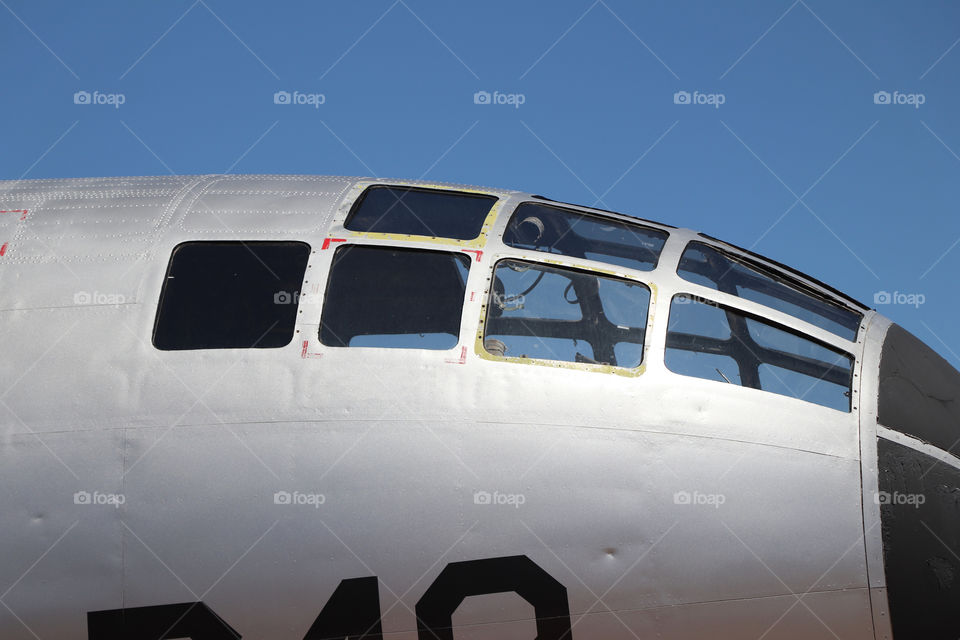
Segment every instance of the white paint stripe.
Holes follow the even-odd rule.
[[[879,424],[877,426],[877,436],[884,438],[925,454],[956,469],[960,469],[960,458],[940,448],[913,437]]]

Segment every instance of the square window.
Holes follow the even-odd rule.
[[[153,336],[153,345],[162,350],[245,348],[276,348],[288,344],[293,336],[297,313],[299,293],[311,250],[308,244],[300,242],[189,242],[179,245],[173,250],[162,289]]]
[[[485,221],[497,198],[489,195],[423,188],[375,185],[368,188],[360,195],[346,219],[344,226],[348,230],[362,232],[389,233],[468,240],[479,237]]]
[[[484,347],[491,354],[502,356],[637,368],[641,363],[650,298],[650,289],[642,283],[605,276],[584,270],[550,266],[515,260],[502,260],[497,263],[487,308],[484,333]]]
[[[324,300],[319,337],[323,344],[336,347],[354,346],[395,348],[450,349],[458,343],[470,257],[457,253],[376,246],[347,245],[338,248],[334,256]]]

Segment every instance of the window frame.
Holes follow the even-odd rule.
[[[485,244],[504,204],[508,198],[507,194],[489,190],[458,188],[449,188],[443,185],[390,183],[375,181],[358,183],[355,187],[355,194],[346,201],[349,205],[337,219],[342,234],[349,237],[396,241],[411,241],[468,247],[481,247]],[[400,189],[422,192],[492,199],[492,204],[484,219],[477,237],[466,239],[459,239],[442,236],[419,235],[394,232],[351,230],[346,226],[358,210],[369,191],[379,188]]]
[[[323,270],[325,274],[322,297],[317,303],[316,330],[310,332],[310,340],[316,340],[320,348],[339,351],[356,350],[383,350],[400,353],[416,352],[441,354],[447,359],[453,351],[467,348],[463,346],[467,334],[467,311],[470,300],[470,283],[474,273],[476,261],[471,253],[452,247],[421,246],[417,244],[397,244],[393,242],[382,243],[378,242],[349,241],[338,245],[330,251],[329,261]],[[455,342],[451,347],[440,349],[417,347],[401,347],[334,345],[325,343],[321,337],[324,325],[323,320],[325,307],[330,297],[330,288],[336,265],[337,253],[349,248],[381,249],[391,251],[443,254],[467,260],[467,270],[464,282],[464,294],[460,309],[458,331]]]
[[[762,392],[778,397],[801,401],[809,405],[848,415],[857,414],[859,406],[857,384],[860,359],[855,351],[820,338],[751,309],[722,302],[691,292],[687,289],[676,291],[670,296],[663,336],[663,368],[672,375]],[[687,298],[690,304],[702,304],[739,315],[745,320],[751,320],[807,341],[827,350],[850,359],[850,374],[847,384],[848,404],[846,409],[840,409],[792,395],[784,394],[768,389],[754,387],[741,383],[720,381],[714,379],[677,372],[667,364],[668,351],[675,349],[694,352],[670,345],[670,324],[673,319],[673,304],[679,298]],[[778,349],[757,344],[749,334],[749,327],[745,324],[748,336],[760,351],[771,351],[791,355]],[[760,361],[757,365],[757,376],[759,382],[759,370],[763,365],[784,368],[774,362]],[[767,309],[762,304],[731,295],[737,301]],[[737,335],[728,318],[729,340],[735,340]],[[739,360],[728,354],[721,354],[732,358],[739,365]],[[827,332],[836,339],[843,340],[834,334]],[[705,337],[709,340],[724,341],[720,339]],[[791,370],[801,375],[807,375],[795,370]],[[817,378],[817,383],[825,378]],[[698,351],[703,354],[710,351]],[[798,321],[794,316],[787,316]]]
[[[694,238],[685,242],[678,254],[676,261],[675,275],[684,283],[684,289],[692,285],[713,293],[731,297],[789,317],[796,321],[815,328],[845,342],[856,343],[860,337],[865,315],[863,311],[835,299],[805,282],[796,276],[796,272],[787,273],[777,266],[772,266],[755,259],[754,255],[742,255],[703,239],[713,240],[701,234],[701,238]],[[792,291],[795,296],[804,297],[812,303],[808,306],[790,301],[772,294],[766,294],[787,304],[803,309],[812,314],[852,332],[852,338],[828,327],[806,319],[788,310],[778,308],[742,295],[738,291],[733,293],[722,290],[717,282],[714,286],[702,284],[682,274],[681,269],[685,257],[690,250],[698,250],[697,244],[719,254],[724,258],[755,273],[753,277],[760,279],[767,278]],[[813,301],[835,309],[839,312],[847,312],[856,318],[856,327],[846,327],[843,323],[815,310],[812,306]],[[700,276],[709,279],[707,275]]]
[[[163,274],[151,331],[151,345],[156,351],[169,352],[217,351],[232,350],[266,350],[287,348],[293,343],[298,333],[302,314],[301,301],[304,295],[303,286],[306,282],[313,258],[314,251],[310,242],[302,239],[273,239],[239,240],[215,239],[217,240],[189,240],[177,243],[171,250]],[[268,346],[224,346],[178,347],[174,348],[162,347],[157,344],[157,336],[165,301],[169,294],[167,286],[176,257],[181,249],[188,246],[203,245],[239,245],[249,250],[250,245],[278,245],[282,244],[299,245],[306,248],[307,255],[302,274],[296,290],[297,300],[290,305],[294,311],[294,318],[289,339],[283,344]]]
[[[654,329],[654,314],[658,289],[655,283],[650,279],[609,269],[598,268],[591,265],[574,264],[576,257],[519,249],[524,255],[500,254],[491,257],[491,265],[486,273],[487,283],[483,292],[476,338],[474,342],[474,353],[482,359],[490,361],[613,374],[629,378],[639,377],[647,371],[650,354],[651,339]],[[493,354],[484,346],[487,322],[487,314],[497,268],[503,261],[523,262],[538,266],[571,271],[599,278],[604,278],[642,286],[647,289],[649,296],[644,325],[644,335],[641,352],[642,356],[640,363],[632,368],[600,363],[587,363]],[[553,255],[566,260],[543,259],[549,255]],[[652,276],[652,272],[637,272]],[[620,265],[608,265],[615,268]]]
[[[631,219],[627,216],[611,212],[583,209],[578,208],[574,205],[546,200],[527,199],[520,200],[513,208],[506,220],[500,239],[502,244],[511,250],[523,252],[530,252],[539,255],[580,261],[584,260],[618,269],[627,269],[641,273],[652,273],[658,270],[663,262],[664,253],[669,245],[672,234],[669,230],[657,227],[645,220],[637,219]],[[663,234],[663,244],[657,254],[655,263],[648,269],[641,269],[601,259],[581,257],[564,253],[557,253],[508,244],[504,239],[511,223],[520,212],[521,208],[526,205],[532,205],[603,222],[612,223],[629,227],[633,226],[646,231]]]

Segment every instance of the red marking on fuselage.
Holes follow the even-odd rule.
[[[464,346],[461,349],[461,353],[459,358],[455,360],[448,359],[444,361],[447,363],[454,364],[466,364],[467,348],[468,347]]]
[[[308,352],[309,344],[309,340],[304,340],[302,344],[301,355],[301,359],[314,358],[322,358],[323,354],[315,352],[312,353]]]
[[[332,243],[336,243],[345,242],[345,239],[335,238],[325,238],[322,244],[321,250],[325,250],[329,248]]]
[[[28,214],[28,209],[17,210],[0,210],[0,214],[12,213],[17,214],[17,213],[21,214],[19,218],[19,222],[25,220]],[[9,244],[10,243],[6,242],[0,247],[0,257],[2,257],[6,254]]]
[[[481,260],[483,254],[483,250],[462,250],[463,252],[476,254],[476,261],[479,263]]]

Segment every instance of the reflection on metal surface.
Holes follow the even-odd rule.
[[[0,638],[17,640],[83,637],[85,616],[90,639],[189,636],[202,638],[463,637],[479,640],[689,638],[709,637],[890,639],[910,640],[910,614],[953,595],[958,459],[950,453],[950,398],[960,397],[954,371],[917,375],[931,359],[920,342],[899,339],[886,319],[808,276],[691,231],[514,192],[470,186],[318,176],[172,176],[0,182],[0,211],[27,211],[0,262],[0,471],[2,528]],[[382,195],[431,196],[405,212],[348,219],[362,193],[378,184]],[[930,610],[923,638],[957,637],[950,618]],[[266,332],[265,318],[284,335],[265,350],[237,330]],[[914,519],[907,485],[923,491],[922,517]],[[906,417],[915,405],[937,424],[925,430]],[[206,249],[181,265],[176,258],[189,244]],[[465,214],[463,193],[489,210]],[[905,450],[889,456],[877,435]]]

